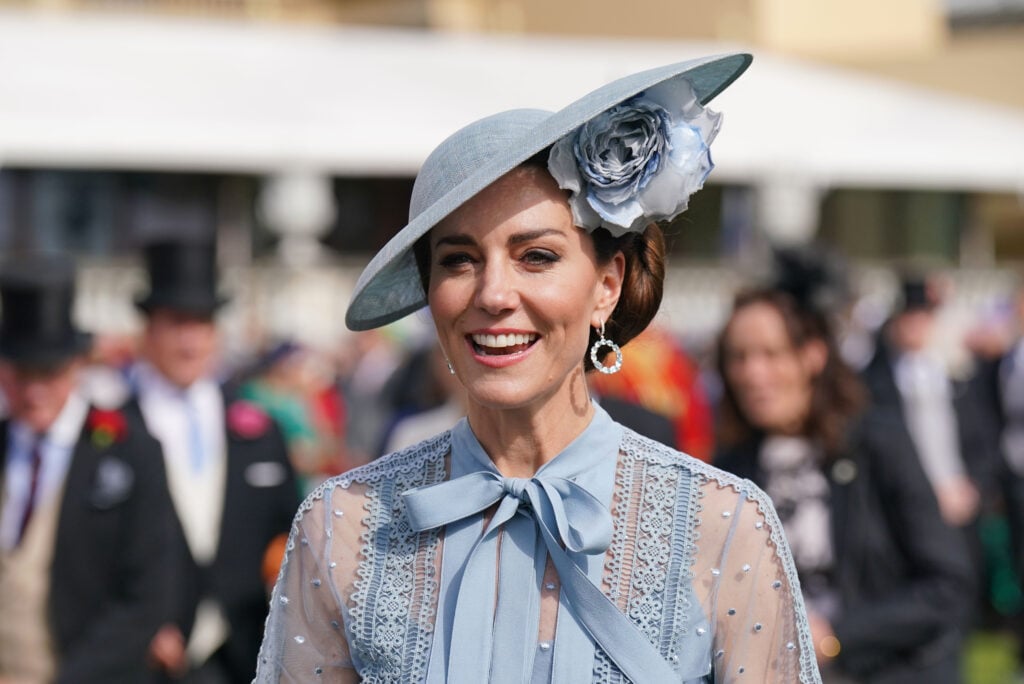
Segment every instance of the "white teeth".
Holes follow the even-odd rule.
[[[526,344],[530,343],[536,339],[536,334],[501,334],[497,335],[489,334],[474,334],[472,337],[473,342],[479,346],[491,348],[502,348]]]

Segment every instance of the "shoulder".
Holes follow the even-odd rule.
[[[366,497],[369,491],[379,497],[384,486],[402,491],[409,487],[427,483],[443,476],[444,458],[449,451],[451,442],[450,431],[445,431],[421,442],[381,457],[372,462],[327,479],[310,493],[300,507],[300,516],[314,508],[329,495],[347,497]]]
[[[848,447],[855,452],[864,452],[875,460],[889,460],[892,456],[897,455],[902,458],[916,456],[904,417],[899,410],[891,406],[872,405],[851,421],[847,441]]]
[[[166,489],[166,478],[159,445],[145,430],[141,424],[132,422],[123,410],[89,407],[72,461],[74,477],[89,481],[84,492],[93,507],[104,510],[130,500],[153,504]]]
[[[677,470],[695,480],[700,484],[707,482],[714,483],[718,489],[727,488],[740,493],[764,496],[760,489],[751,481],[699,460],[685,453],[666,446],[643,436],[626,427],[624,431],[621,450],[627,458],[653,465]]]
[[[925,475],[917,452],[904,420],[898,412],[884,407],[872,407],[859,417],[851,428],[846,457],[854,460],[860,469],[866,468],[869,480],[883,491],[898,497],[914,492],[930,490],[930,486]]]

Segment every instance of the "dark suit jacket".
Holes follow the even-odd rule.
[[[822,465],[830,484],[831,527],[835,561],[835,585],[842,607],[832,626],[842,646],[840,662],[850,673],[874,683],[933,684],[959,681],[957,661],[961,637],[958,628],[973,596],[973,579],[963,539],[942,521],[934,496],[901,421],[889,411],[872,410],[858,421],[849,432],[845,449],[832,461],[842,466]],[[766,476],[759,463],[760,439],[721,452],[714,464],[763,486]]]
[[[134,683],[147,681],[145,653],[160,623],[164,592],[170,583],[169,542],[174,538],[175,522],[159,445],[140,426],[129,421],[122,438],[106,447],[95,444],[88,421],[73,452],[66,477],[57,526],[50,584],[50,622],[59,660],[57,682],[64,684]],[[7,421],[1,422],[0,432],[6,460]]]
[[[1011,530],[1014,560],[1018,574],[1024,578],[1024,479],[1010,467],[1001,442],[1003,432],[1006,428],[1008,418],[1005,413],[1003,400],[1004,380],[1016,350],[1015,346],[1010,348],[1009,355],[994,359],[978,360],[974,383],[979,401],[979,423],[989,431],[996,444],[996,452],[994,472],[998,485],[988,498],[1003,505],[1005,514]]]
[[[959,452],[963,460],[966,472],[986,501],[991,500],[990,494],[998,489],[998,435],[992,429],[992,420],[982,396],[983,389],[975,379],[963,381],[951,381],[953,409],[956,416],[959,441]],[[862,377],[870,393],[873,405],[884,407],[906,424],[902,400],[895,378],[894,365],[895,360],[887,344],[879,339],[874,356],[862,372]]]
[[[263,556],[269,544],[276,536],[288,533],[299,503],[298,487],[281,432],[267,416],[267,430],[256,436],[246,436],[233,429],[225,417],[225,432],[227,444],[227,468],[223,508],[217,553],[211,565],[201,568],[192,558],[179,523],[176,543],[178,579],[170,596],[170,621],[178,625],[185,636],[189,636],[199,601],[207,597],[216,600],[224,611],[230,630],[229,638],[215,656],[221,669],[226,672],[232,682],[250,682],[255,674],[256,662],[268,608],[268,594],[262,575]],[[126,406],[140,421],[143,416],[136,400]],[[225,406],[228,410],[236,400],[233,395],[225,395]]]

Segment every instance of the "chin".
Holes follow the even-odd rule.
[[[538,393],[519,386],[513,381],[506,380],[502,381],[472,382],[465,385],[470,402],[482,407],[495,410],[504,410],[521,408],[537,401],[541,397]]]

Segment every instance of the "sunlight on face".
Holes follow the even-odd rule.
[[[473,402],[498,409],[536,405],[560,396],[568,400],[570,379],[581,371],[590,329],[609,316],[617,299],[621,273],[621,258],[598,266],[592,236],[575,227],[565,195],[544,170],[520,167],[498,180],[432,230],[428,299],[442,345]]]
[[[759,429],[778,434],[792,434],[800,429],[809,413],[811,404],[813,372],[802,352],[793,345],[781,314],[771,304],[755,303],[743,307],[735,312],[727,326],[724,343],[724,367],[727,383],[732,390],[740,409],[750,423]]]

